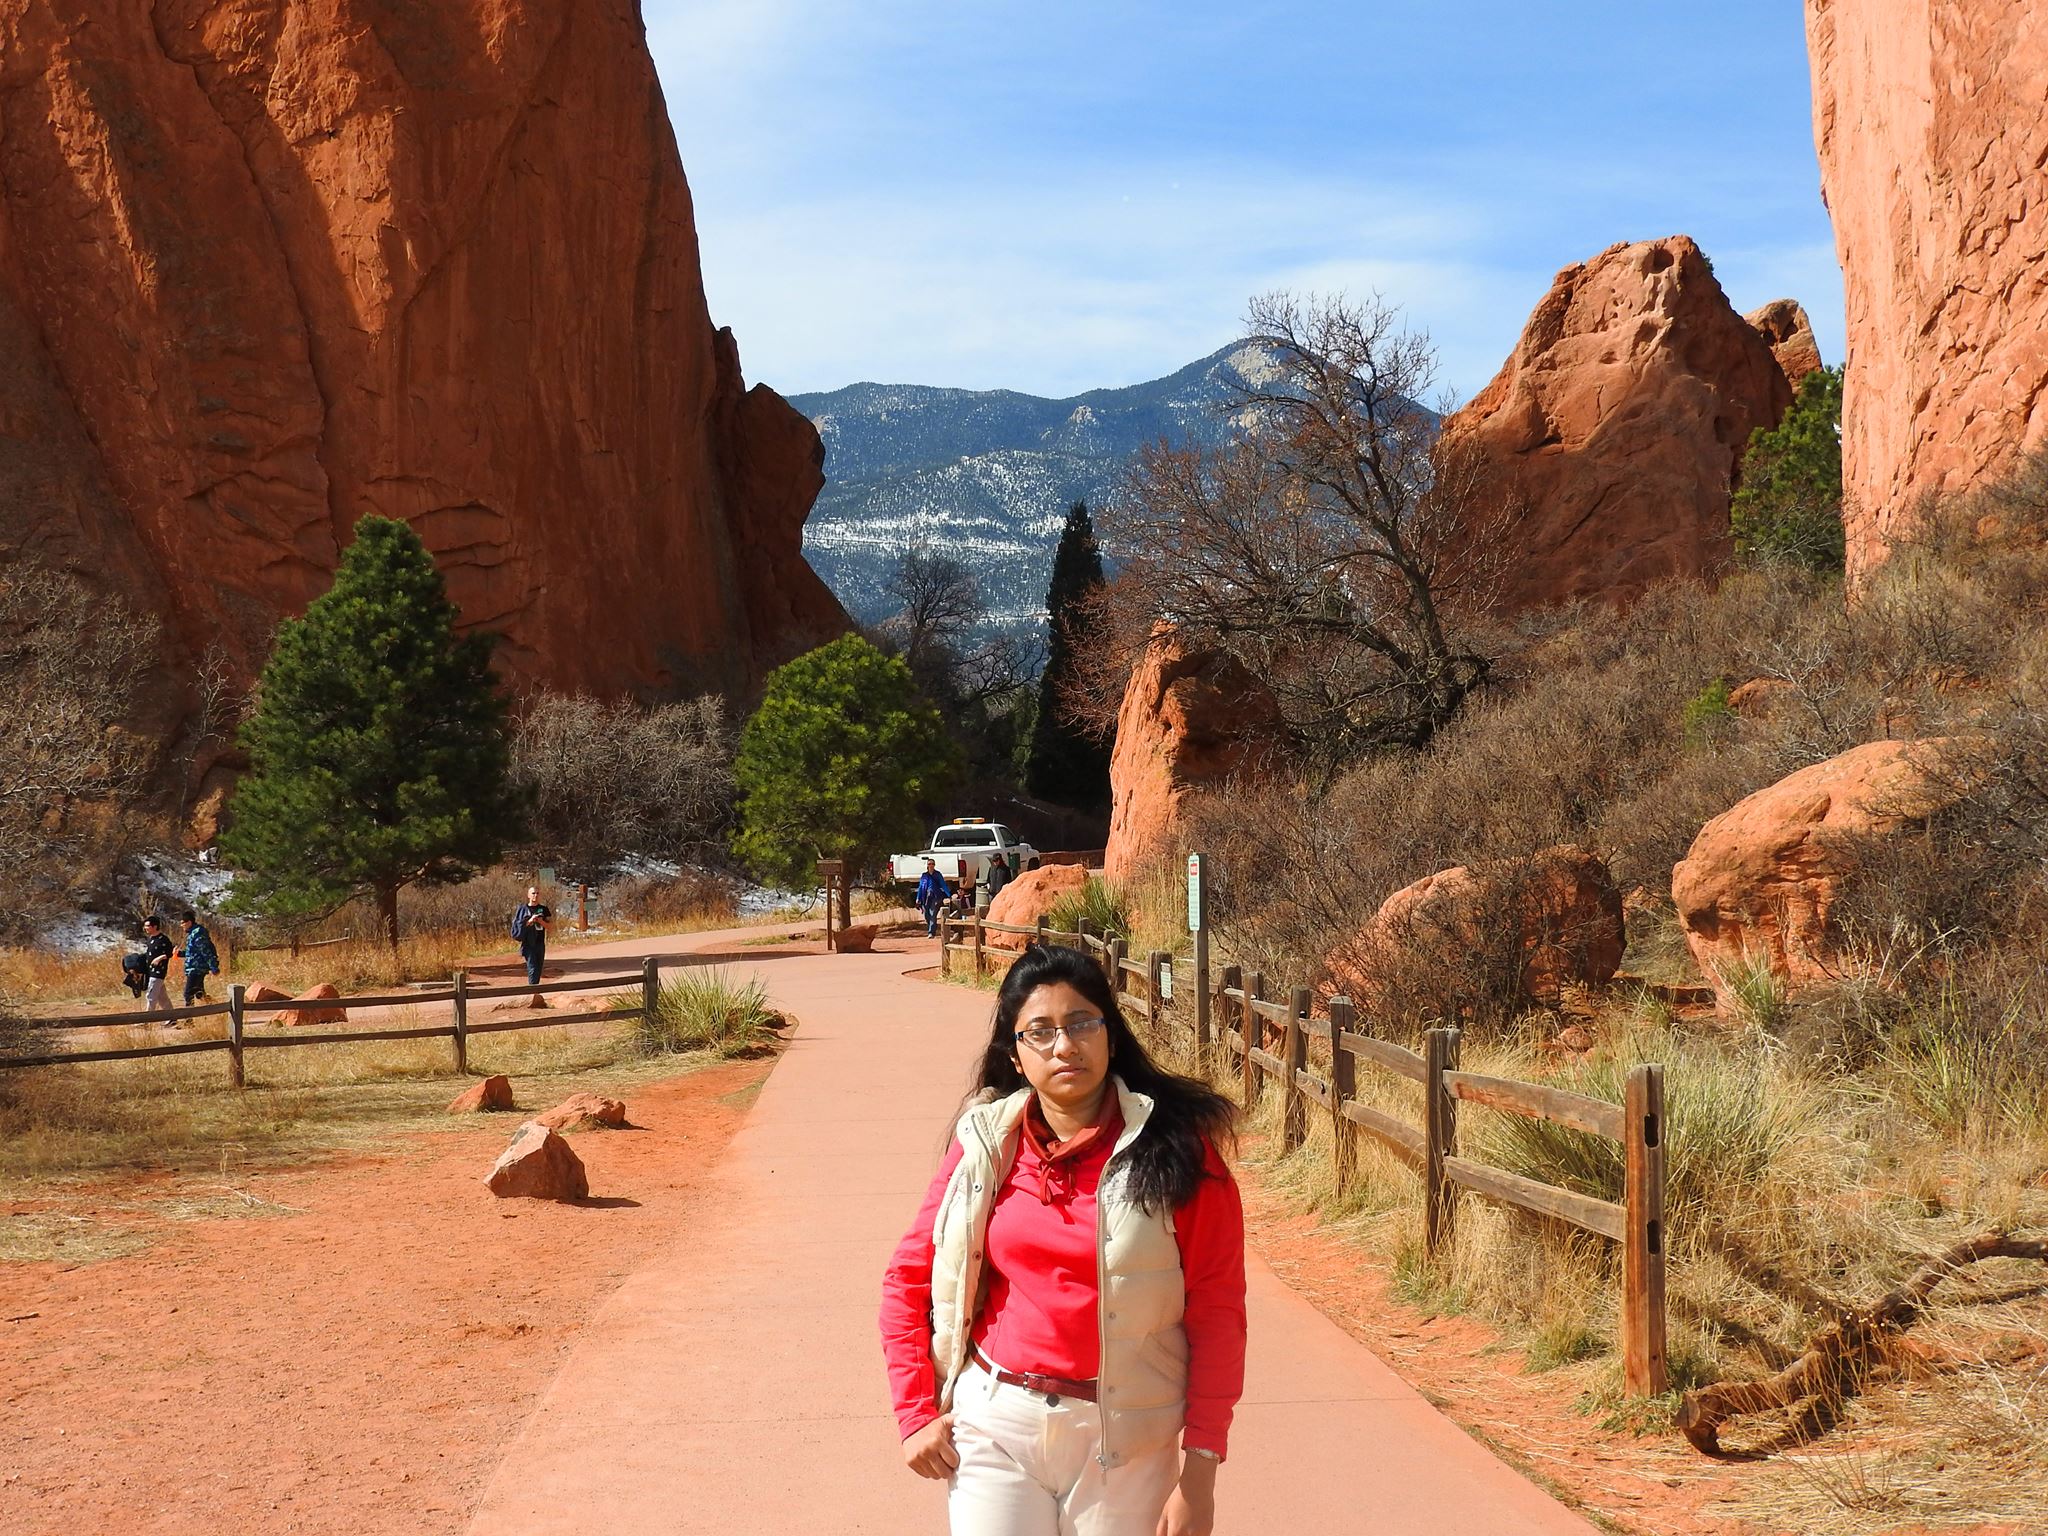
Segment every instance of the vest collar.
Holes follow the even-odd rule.
[[[1027,1086],[1002,1097],[984,1097],[966,1109],[956,1125],[956,1135],[966,1147],[974,1144],[970,1137],[978,1139],[999,1159],[1021,1133],[1021,1123],[1034,1091]],[[1118,1074],[1110,1074],[1110,1083],[1117,1095],[1124,1125],[1111,1154],[1113,1158],[1126,1150],[1141,1133],[1154,1107],[1154,1099],[1129,1088]]]

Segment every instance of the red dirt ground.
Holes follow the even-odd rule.
[[[0,1390],[0,1530],[10,1533],[105,1533],[460,1532],[482,1482],[550,1379],[578,1330],[617,1284],[685,1231],[706,1170],[715,1164],[771,1062],[749,1060],[637,1087],[625,1098],[637,1130],[576,1135],[596,1199],[580,1205],[492,1198],[480,1181],[504,1139],[481,1125],[413,1137],[394,1153],[236,1176],[235,1188],[300,1212],[275,1218],[155,1222],[146,1251],[97,1263],[0,1265],[0,1340],[8,1366]],[[509,1135],[513,1116],[491,1117]]]

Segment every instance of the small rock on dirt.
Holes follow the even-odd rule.
[[[855,925],[842,930],[837,935],[837,950],[842,953],[871,953],[879,931],[875,925]]]
[[[628,1128],[628,1123],[624,1102],[587,1092],[572,1095],[553,1108],[534,1118],[535,1122],[556,1131],[567,1131]]]
[[[509,998],[494,1005],[490,1011],[494,1014],[506,1014],[549,1009],[553,1006],[544,994],[536,994],[529,997],[521,997]]]
[[[567,1201],[587,1198],[589,1192],[587,1174],[581,1161],[560,1134],[535,1120],[524,1123],[484,1180],[493,1193],[500,1197],[522,1197]]]
[[[447,1112],[451,1114],[477,1113],[491,1111],[508,1111],[515,1108],[513,1092],[508,1076],[492,1075],[473,1085],[450,1102]]]

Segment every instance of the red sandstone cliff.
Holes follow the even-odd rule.
[[[1498,376],[1443,426],[1443,452],[1463,455],[1502,514],[1502,526],[1487,533],[1505,542],[1501,598],[1510,609],[1581,597],[1627,597],[1662,579],[1713,571],[1730,553],[1729,508],[1733,478],[1754,427],[1775,425],[1791,401],[1791,387],[1762,334],[1733,310],[1693,240],[1677,236],[1615,247],[1559,273]]]
[[[1806,0],[1816,144],[1846,287],[1847,329],[1843,453],[1848,564],[1852,579],[1877,563],[1927,495],[1966,489],[2002,471],[2021,450],[2048,440],[2048,196],[2048,11],[2031,0],[1973,0],[1968,6],[1920,0]]]
[[[1111,767],[1112,811],[1103,871],[1110,881],[1127,881],[1157,862],[1177,860],[1187,851],[1177,845],[1183,807],[1194,795],[1221,790],[1237,777],[1258,772],[1262,766],[1261,743],[1269,741],[1281,717],[1271,694],[1235,659],[1221,652],[1189,648],[1168,626],[1160,626],[1132,674],[1120,708]]]
[[[165,620],[177,653],[219,644],[244,680],[262,661],[271,627],[322,590],[354,523],[369,511],[408,519],[435,553],[467,622],[503,631],[500,666],[513,682],[618,694],[745,688],[768,666],[845,628],[844,613],[800,557],[801,526],[823,477],[816,432],[772,390],[745,390],[730,333],[715,333],[706,309],[688,189],[634,0],[157,0],[0,0],[0,558],[24,552],[77,569]]]

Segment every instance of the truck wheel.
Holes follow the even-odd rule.
[[[1035,871],[1041,867],[1041,862],[1039,858],[1034,857],[1028,861],[1027,869]]]

